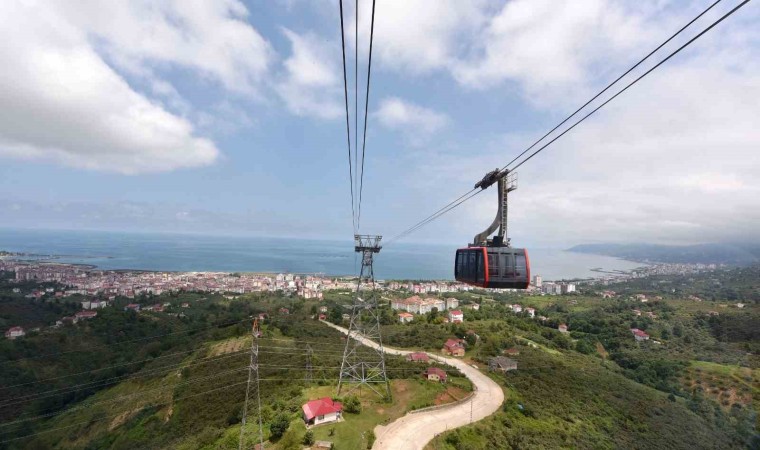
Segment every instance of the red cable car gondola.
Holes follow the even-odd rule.
[[[457,249],[455,259],[455,280],[475,286],[486,288],[527,289],[530,283],[530,263],[527,250],[522,248],[512,248],[506,235],[507,227],[507,193],[517,188],[515,174],[506,170],[500,171],[496,169],[485,176],[475,187],[485,189],[498,181],[499,195],[499,206],[496,218],[487,230],[475,236],[474,242],[466,248]],[[488,239],[489,235],[495,231],[498,226],[500,232],[492,239]]]

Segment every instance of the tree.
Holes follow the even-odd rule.
[[[286,432],[289,427],[290,423],[288,416],[285,414],[278,414],[270,425],[270,432],[273,439],[279,439]]]
[[[312,446],[315,442],[315,440],[314,435],[312,430],[307,430],[303,438],[303,444],[307,446]]]
[[[344,404],[344,410],[348,413],[359,414],[361,411],[361,404],[359,400],[356,396],[350,396],[345,399]]]

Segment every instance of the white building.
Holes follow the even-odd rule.
[[[310,401],[303,405],[302,404],[303,418],[307,425],[317,425],[325,423],[334,422],[340,420],[342,412],[342,404],[339,402],[335,402],[329,397],[325,397],[320,399]]]
[[[25,336],[25,332],[23,328],[19,326],[15,326],[8,329],[5,333],[5,337],[8,339],[13,340],[17,338]]]
[[[536,275],[534,278],[534,286],[538,288],[541,288],[542,286],[542,278],[540,275]]]
[[[401,323],[407,323],[411,322],[414,318],[414,315],[410,313],[406,312],[402,312],[398,314],[400,324]]]
[[[462,311],[458,310],[453,310],[449,312],[449,316],[448,317],[450,322],[453,323],[462,323],[464,320]]]
[[[451,297],[453,298],[448,298],[445,300],[446,308],[447,309],[449,310],[458,308],[459,304],[459,303],[458,299]]]

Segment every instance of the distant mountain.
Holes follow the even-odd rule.
[[[650,244],[585,244],[572,247],[568,251],[610,256],[637,261],[672,263],[693,263],[741,265],[748,265],[760,262],[760,244],[718,244],[714,243],[682,246],[674,246]]]

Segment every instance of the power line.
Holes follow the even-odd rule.
[[[373,0],[372,7],[371,20],[370,39],[368,59],[368,65],[366,91],[363,139],[361,165],[361,171],[359,189],[359,194],[357,226],[360,227],[361,211],[362,202],[363,184],[364,165],[365,157],[366,143],[368,107],[370,88],[371,65],[372,59],[374,29],[375,13],[375,0]]]
[[[99,418],[81,422],[66,426],[46,430],[22,436],[4,440],[0,442],[2,444],[27,438],[43,434],[45,434],[95,422],[117,417],[125,413],[120,411],[120,413],[108,416],[104,416]],[[165,406],[179,401],[198,396],[245,384],[245,381],[237,383],[229,384],[224,386],[206,391],[174,399],[169,403],[166,402],[162,403],[147,405],[133,412],[139,412],[150,407]]]
[[[549,142],[534,152],[528,157],[509,170],[515,170],[576,126],[654,70],[667,61],[751,0],[744,0],[743,2],[714,22],[698,34],[658,63],[617,93]],[[514,162],[530,150],[605,92],[612,86],[637,67],[715,6],[722,0],[717,0],[660,45],[654,50],[648,54],[592,98],[526,149],[501,169],[506,170]],[[471,190],[426,218],[389,240],[386,245],[408,235],[440,217],[474,196],[463,198],[471,194]],[[465,198],[462,200],[457,203],[457,200]]]
[[[651,68],[638,77],[615,94],[590,112],[567,129],[531,154],[525,159],[510,170],[515,170],[569,131],[599,110],[638,82],[699,38],[750,1],[751,0],[744,0],[744,1],[722,16],[698,34],[670,54]]]
[[[527,148],[504,166],[501,170],[505,169],[530,150],[574,116],[608,90],[614,85],[648,59],[701,17],[723,0],[717,0],[691,20],[662,43],[632,66],[581,106]]]
[[[344,17],[343,8],[343,0],[339,0],[340,12],[341,36],[343,66],[344,92],[346,120],[346,125],[348,152],[348,157],[350,181],[352,215],[352,226],[355,234],[357,229],[356,224],[356,215],[354,201],[354,180],[352,159],[351,152],[350,127],[350,122],[348,102],[348,88],[346,64],[345,43]]]
[[[448,204],[431,215],[411,227],[388,240],[386,246],[405,237],[452,210],[471,198],[484,191],[473,189]]]
[[[69,394],[70,393],[92,388],[101,388],[110,385],[139,378],[154,376],[161,373],[174,371],[205,364],[216,362],[237,356],[244,356],[246,351],[239,351],[228,354],[211,358],[206,358],[194,363],[182,363],[171,365],[133,374],[126,374],[101,380],[97,380],[46,391],[8,399],[8,401],[0,404],[0,408],[13,405],[25,403],[59,395]]]
[[[248,366],[215,373],[211,375],[170,385],[163,385],[159,387],[136,392],[135,393],[119,396],[113,398],[87,403],[63,410],[34,416],[21,418],[13,421],[0,423],[0,428],[55,416],[88,408],[96,405],[112,403],[120,400],[162,390],[162,389],[173,388],[193,384],[210,379],[216,378],[221,375],[239,372],[248,368]]]
[[[111,347],[115,345],[120,345],[124,344],[144,341],[173,335],[191,333],[197,331],[201,331],[245,322],[249,319],[245,319],[245,320],[222,323],[200,328],[186,330],[161,334],[115,342],[115,343],[91,346],[86,349],[78,350],[73,350],[61,352],[55,352],[3,361],[0,364],[6,364],[25,360],[45,358],[51,356],[55,356],[80,352],[89,352],[93,349]]]
[[[2,387],[0,387],[0,390],[4,390],[16,387],[34,384],[66,378],[82,375],[90,374],[115,368],[127,366],[156,360],[195,352],[201,350],[201,348],[195,348],[190,350],[172,353],[151,358],[149,358],[131,362],[117,364],[113,365],[76,373],[41,379],[35,381]],[[200,347],[206,346],[208,344],[202,344]]]

